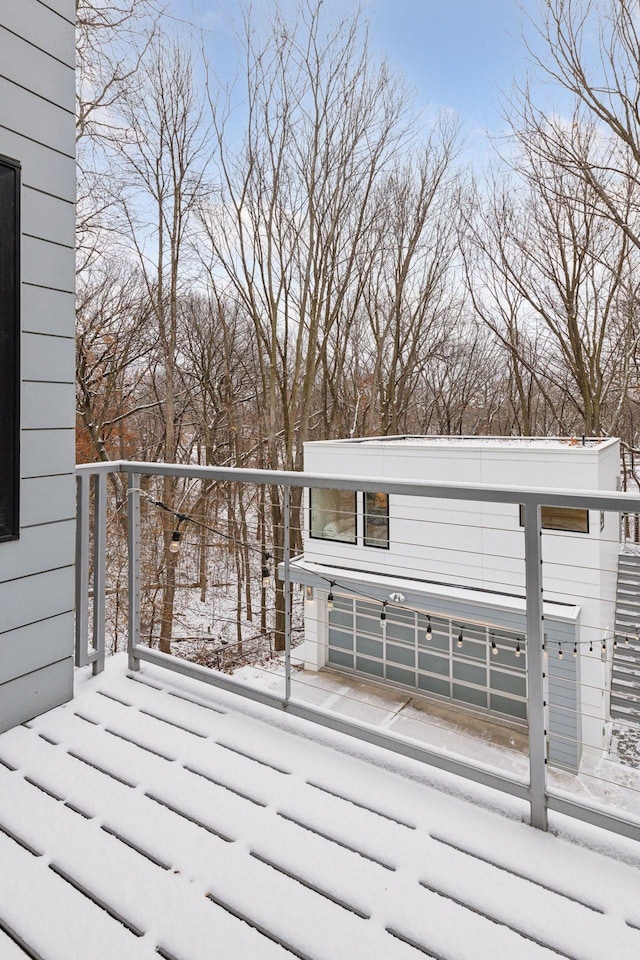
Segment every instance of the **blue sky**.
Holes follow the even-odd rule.
[[[417,91],[419,101],[436,109],[445,107],[455,111],[472,140],[486,128],[496,132],[501,126],[499,107],[500,90],[507,92],[515,75],[523,76],[527,57],[520,41],[522,17],[519,0],[363,0],[363,6],[370,22],[372,46],[375,52],[387,57],[394,68],[401,70]],[[224,75],[231,61],[229,38],[231,21],[238,16],[238,0],[171,0],[170,7],[177,15],[183,15],[206,28],[205,43],[214,68]],[[270,0],[252,0],[256,17],[271,6]],[[328,0],[328,6],[339,12],[346,11],[348,0]],[[537,0],[525,0],[524,7],[535,11]]]

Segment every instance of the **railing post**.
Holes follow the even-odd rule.
[[[86,474],[80,474],[76,476],[77,488],[76,545],[75,596],[75,663],[78,667],[86,665],[87,661],[89,583],[89,493],[90,477]]]
[[[128,488],[127,492],[128,508],[128,652],[129,670],[139,671],[140,662],[133,652],[140,640],[140,474],[130,473],[128,477]]]
[[[526,584],[527,674],[530,782],[528,787],[531,812],[531,825],[542,830],[548,830],[546,775],[546,746],[544,700],[544,664],[543,645],[544,641],[541,522],[541,509],[539,504],[527,502],[525,506],[525,578]]]
[[[283,562],[284,582],[283,581],[284,599],[285,639],[285,702],[289,701],[291,693],[291,601],[290,578],[290,487],[284,486],[283,493],[284,528]]]
[[[100,473],[95,476],[94,505],[93,582],[93,644],[95,655],[93,662],[93,675],[99,674],[104,669],[105,651],[105,602],[106,580],[106,534],[107,512],[107,474]]]

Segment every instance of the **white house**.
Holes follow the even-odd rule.
[[[502,722],[526,724],[526,687],[525,574],[523,526],[518,505],[435,500],[318,488],[308,492],[305,508],[304,554],[293,563],[294,578],[307,587],[305,610],[305,664],[308,669],[332,668],[402,686],[429,698],[454,701],[464,709],[489,715]],[[607,716],[607,667],[613,647],[618,541],[618,515],[549,506],[542,511],[544,600],[549,760],[575,770],[585,749],[601,750]],[[304,471],[371,479],[482,483],[503,486],[532,486],[563,490],[615,491],[619,469],[619,443],[616,439],[449,437],[396,437],[307,443]]]
[[[72,697],[75,509],[74,375],[75,191],[75,6],[73,0],[0,0],[0,691],[0,732]]]

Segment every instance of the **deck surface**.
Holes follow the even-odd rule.
[[[513,802],[502,813],[462,798],[472,787],[441,777],[449,792],[429,784],[430,773],[413,761],[395,757],[308,724],[151,667],[129,677],[124,657],[115,657],[101,677],[81,680],[72,702],[0,737],[0,960],[134,960],[160,957],[169,960],[409,960],[480,960],[546,958],[637,960],[640,955],[640,850],[592,830],[587,837],[610,856],[534,830],[519,821]],[[475,787],[478,798],[497,805],[500,801]]]

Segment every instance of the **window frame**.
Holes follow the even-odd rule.
[[[590,521],[589,510],[581,508],[561,507],[547,506],[541,505],[541,529],[546,531],[586,535],[590,534]],[[573,510],[576,514],[580,513],[586,515],[586,529],[579,529],[560,526],[550,526],[544,522],[544,514],[545,510]],[[519,504],[519,523],[520,527],[524,527],[523,505]]]
[[[367,538],[367,521],[368,517],[375,516],[367,511],[367,495],[375,496],[375,493],[370,494],[366,491],[362,491],[362,546],[370,548],[388,550],[390,549],[389,494],[379,490],[379,493],[383,493],[386,497],[386,512],[384,515],[386,522],[386,539],[383,541],[375,541],[371,538]]]
[[[352,491],[353,495],[354,538],[347,540],[343,538],[326,536],[318,534],[313,532],[313,490],[336,490],[342,493],[348,493],[349,491],[340,490],[340,488],[329,488],[323,487],[319,488],[309,487],[309,537],[315,540],[340,543],[354,546],[358,546],[358,502],[357,491]]]
[[[313,490],[334,490],[347,493],[339,488],[315,487],[309,487],[309,501],[308,505],[309,521],[309,538],[314,540],[345,544],[351,546],[370,548],[378,550],[390,550],[390,524],[389,520],[390,510],[390,503],[389,494],[385,494],[386,498],[386,540],[375,542],[366,536],[367,522],[367,517],[373,515],[367,513],[366,508],[367,491],[353,491],[354,531],[355,529],[354,539],[345,540],[344,538],[321,535],[313,532]]]
[[[21,321],[21,261],[20,257],[21,239],[21,162],[0,154],[0,167],[13,173],[14,181],[13,191],[14,213],[10,223],[6,224],[6,217],[0,217],[0,230],[7,229],[13,234],[8,238],[13,247],[9,257],[12,294],[6,307],[0,301],[0,331],[7,333],[12,342],[12,348],[8,355],[9,376],[7,387],[1,399],[10,406],[13,426],[7,434],[12,456],[5,458],[1,449],[0,458],[2,462],[9,461],[8,470],[0,465],[0,483],[7,483],[13,489],[6,519],[6,527],[0,527],[0,542],[19,540],[20,528],[20,388],[21,384],[20,367],[21,356],[20,345]]]

